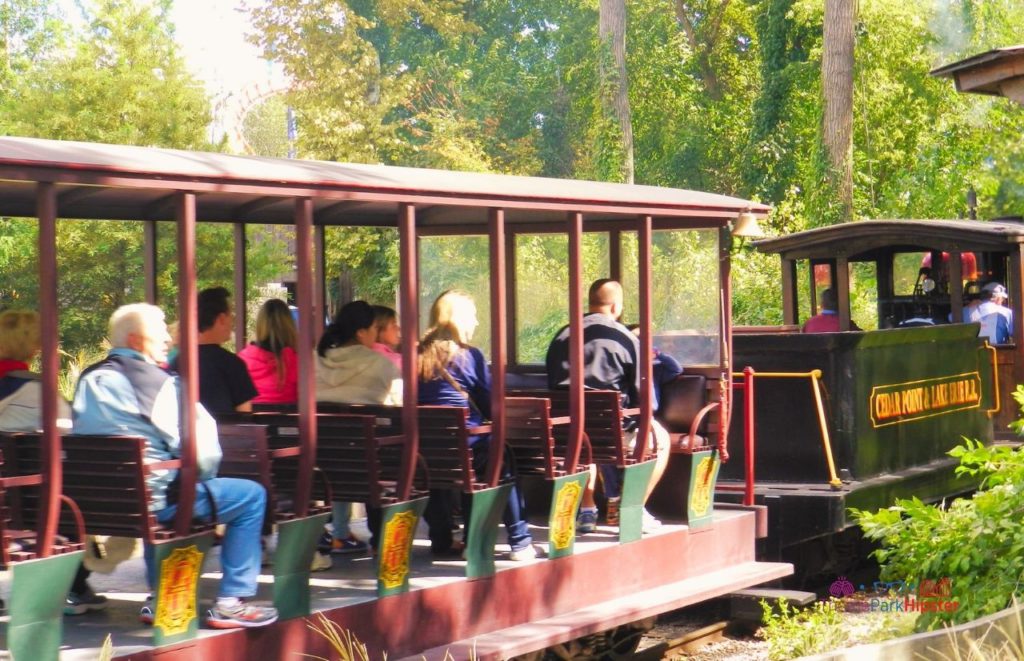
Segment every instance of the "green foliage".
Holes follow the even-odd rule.
[[[863,613],[850,613],[845,611],[845,601],[834,599],[816,602],[810,609],[800,610],[789,606],[785,599],[781,599],[775,609],[766,601],[761,602],[764,626],[758,633],[769,645],[768,659],[782,661],[857,645],[878,642],[908,635],[913,631],[913,617],[901,612],[889,611],[878,611]]]
[[[920,615],[917,625],[922,630],[934,628],[940,624],[965,622],[1000,610],[1022,591],[1021,582],[1024,577],[1024,527],[1020,515],[1024,508],[1024,452],[1005,446],[987,446],[967,439],[950,453],[961,461],[958,473],[982,479],[982,488],[969,498],[955,500],[943,507],[925,504],[918,499],[900,500],[892,507],[875,512],[853,511],[854,516],[868,538],[883,544],[875,554],[882,567],[882,577],[887,580],[903,580],[916,584],[925,579],[950,578],[954,598],[960,607],[952,612],[927,612]],[[1024,397],[1019,386],[1017,397]]]
[[[816,602],[810,609],[802,610],[791,607],[785,599],[780,599],[776,610],[766,601],[761,602],[763,613],[763,627],[758,634],[768,642],[769,649],[768,656],[771,661],[784,661],[839,648],[845,646],[849,636],[841,626],[843,609],[842,602],[834,599]]]

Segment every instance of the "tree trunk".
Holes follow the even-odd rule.
[[[601,57],[602,104],[610,104],[612,113],[617,120],[621,131],[623,160],[621,171],[625,182],[634,183],[633,137],[628,89],[625,34],[626,30],[626,11],[625,0],[600,0],[599,17],[599,37],[603,48],[610,49],[612,60],[610,68],[606,57]]]
[[[823,142],[827,152],[830,166],[830,178],[839,196],[843,222],[852,220],[853,211],[852,188],[852,152],[854,49],[855,0],[826,0],[823,34],[822,80],[824,102],[823,117]]]

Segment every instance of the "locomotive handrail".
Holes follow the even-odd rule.
[[[837,475],[830,440],[819,383],[822,373],[820,369],[815,369],[807,372],[751,372],[751,378],[757,377],[766,378],[809,378],[811,382],[822,439],[823,447],[825,453],[827,466],[829,473],[829,484],[834,489],[842,488],[842,482]],[[734,377],[744,376],[742,373],[733,373]]]
[[[990,344],[986,338],[983,348],[991,352],[992,360],[993,387],[994,399],[994,408],[985,410],[988,417],[992,417],[1001,410],[1000,388],[998,372],[998,352],[996,348]]]

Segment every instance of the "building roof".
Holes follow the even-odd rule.
[[[385,166],[255,157],[154,148],[9,137],[0,137],[0,216],[34,216],[36,181],[53,181],[58,189],[58,215],[63,218],[173,220],[177,192],[196,193],[198,220],[290,224],[294,216],[294,198],[314,194],[316,224],[395,225],[399,203],[415,204],[420,226],[486,224],[488,208],[503,208],[510,222],[537,222],[563,219],[568,211],[583,211],[587,221],[622,217],[626,214],[673,218],[728,219],[747,209],[763,216],[769,207],[738,198],[708,193],[648,186]]]

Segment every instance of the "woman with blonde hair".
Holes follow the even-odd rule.
[[[237,354],[245,363],[258,393],[252,401],[256,403],[293,404],[297,401],[298,370],[296,349],[297,343],[297,331],[288,305],[280,299],[269,299],[261,307],[256,318],[255,341],[244,348]]]
[[[39,375],[29,371],[29,364],[41,349],[39,315],[33,311],[8,310],[0,313],[0,431],[35,431],[41,429],[42,397],[42,388]],[[71,411],[67,403],[58,396],[58,427],[70,428]]]
[[[485,357],[479,349],[469,344],[479,323],[475,304],[467,292],[450,290],[441,294],[430,309],[430,327],[421,341],[418,368],[418,399],[420,404],[458,406],[470,409],[467,421],[469,427],[481,426],[490,416],[490,376]],[[424,516],[429,526],[432,552],[440,556],[459,554],[462,546],[452,540],[452,509],[451,492],[433,489]],[[509,559],[528,560],[537,556],[524,514],[525,506],[517,486],[513,486],[503,518],[510,547]],[[479,480],[484,478],[489,457],[490,435],[472,435],[469,440],[473,456],[473,468]],[[463,512],[468,521],[470,514],[470,498],[463,496]],[[503,469],[503,479],[512,479],[506,465]]]

